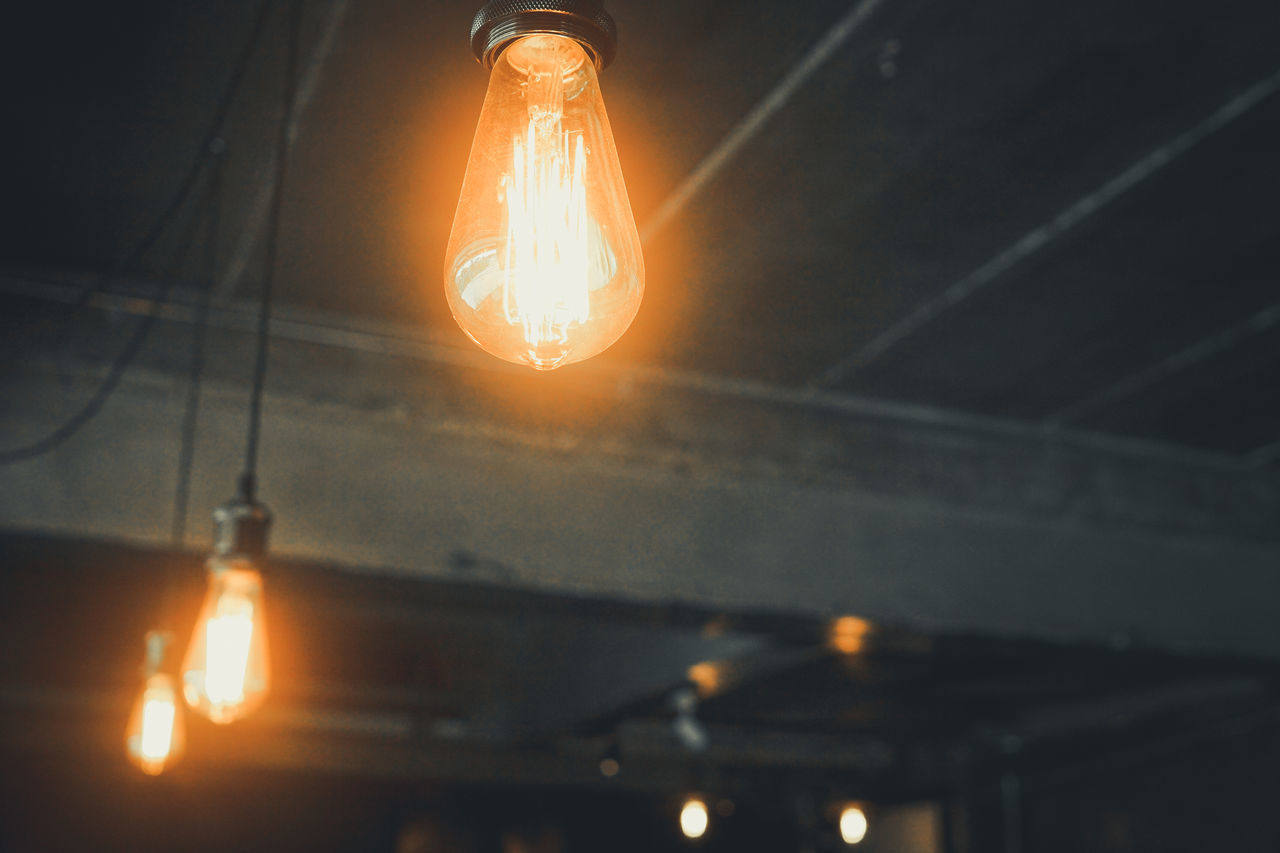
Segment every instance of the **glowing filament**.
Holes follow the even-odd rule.
[[[205,689],[209,700],[214,706],[236,704],[244,700],[245,682],[253,630],[253,607],[251,602],[233,595],[224,595],[218,602],[216,615],[208,620],[206,630]]]
[[[583,139],[560,132],[558,117],[552,113],[540,113],[529,121],[525,141],[514,140],[512,171],[505,184],[507,231],[503,303],[508,322],[521,325],[525,339],[533,352],[550,345],[565,345],[571,323],[586,323],[589,316],[589,235],[585,184],[585,152]]]
[[[142,717],[140,754],[144,762],[161,764],[169,757],[173,741],[174,725],[176,710],[173,696],[171,692],[166,696],[156,696],[148,695],[144,702]]]

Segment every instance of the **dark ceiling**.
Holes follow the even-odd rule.
[[[608,361],[926,404],[1045,424],[1084,427],[1275,461],[1280,433],[1280,243],[1274,199],[1280,196],[1280,6],[1267,2],[1188,3],[952,4],[931,0],[662,3],[610,3],[621,32],[619,57],[601,78],[637,221],[646,235],[647,295],[632,331],[603,357]],[[334,1],[305,3],[301,112],[284,202],[279,290],[282,303],[422,331],[447,346],[471,347],[450,319],[439,279],[443,252],[487,75],[470,56],[466,35],[475,2]],[[207,4],[28,4],[10,14],[6,80],[8,177],[0,262],[8,270],[56,278],[115,270],[159,219],[194,161],[258,13],[258,2]],[[243,261],[248,273],[219,293],[253,296],[259,269],[254,208],[269,182],[269,152],[281,95],[288,16],[281,5],[270,14],[222,133],[228,144],[220,276]],[[170,277],[202,195],[198,187],[149,256],[119,272],[143,281]],[[709,156],[714,164],[688,202],[658,223],[659,208]],[[725,139],[772,91],[774,105],[723,158]],[[796,79],[816,48],[822,61]]]

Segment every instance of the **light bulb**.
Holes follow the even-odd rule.
[[[859,843],[865,838],[868,827],[868,822],[864,811],[858,806],[851,805],[845,807],[840,814],[839,827],[842,839],[846,845],[855,845]]]
[[[144,667],[144,685],[132,711],[126,731],[126,755],[147,775],[157,775],[181,757],[185,744],[185,729],[174,680],[169,674],[157,672],[163,661],[166,636],[158,632],[150,632],[147,637],[147,661]]]
[[[261,574],[249,559],[216,556],[209,559],[209,587],[189,645],[182,673],[184,695],[189,705],[216,723],[229,723],[250,713],[262,703],[269,685],[269,666]]]
[[[680,814],[680,824],[682,833],[689,839],[697,839],[702,837],[707,830],[709,822],[708,810],[704,801],[696,797],[691,797],[685,801]]]
[[[624,333],[637,312],[644,290],[644,269],[640,243],[598,83],[595,50],[590,54],[576,38],[549,32],[537,32],[512,40],[495,58],[445,256],[445,292],[455,320],[480,347],[499,358],[545,370],[586,359],[606,349]]]

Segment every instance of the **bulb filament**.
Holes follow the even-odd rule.
[[[551,62],[549,69],[529,69],[526,91],[528,121],[524,139],[514,138],[511,172],[504,180],[507,232],[503,287],[503,304],[508,322],[521,325],[533,361],[551,366],[565,356],[570,325],[586,323],[589,317],[590,262],[589,227],[585,184],[586,152],[582,136],[562,131],[564,100],[563,72],[558,62]]]
[[[215,706],[227,706],[239,704],[245,698],[245,681],[253,629],[253,604],[235,595],[224,595],[219,599],[215,615],[206,623],[206,676],[205,687],[210,703]]]
[[[176,710],[172,695],[158,698],[149,696],[144,700],[142,715],[140,753],[144,765],[162,766],[164,761],[169,757],[172,745]]]

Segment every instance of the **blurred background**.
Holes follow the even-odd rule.
[[[469,342],[450,317],[441,286],[444,251],[487,79],[466,38],[479,3],[333,0],[28,4],[6,15],[0,308],[0,850],[662,851],[1274,851],[1280,844],[1280,394],[1280,5],[1259,1],[946,4],[940,0],[612,0],[620,51],[600,79],[646,258],[647,294],[631,331],[599,358],[543,375],[495,360]],[[249,406],[260,292],[273,255],[275,300],[262,423],[259,496],[276,513],[265,577],[274,688],[257,715],[223,728],[189,714],[187,756],[153,779],[125,760],[124,736],[148,629],[173,630],[179,655],[200,607],[212,509],[235,494]],[[293,109],[285,110],[291,7],[300,9]],[[681,815],[701,803],[706,832],[689,839]],[[841,816],[858,810],[866,835],[841,835]]]

